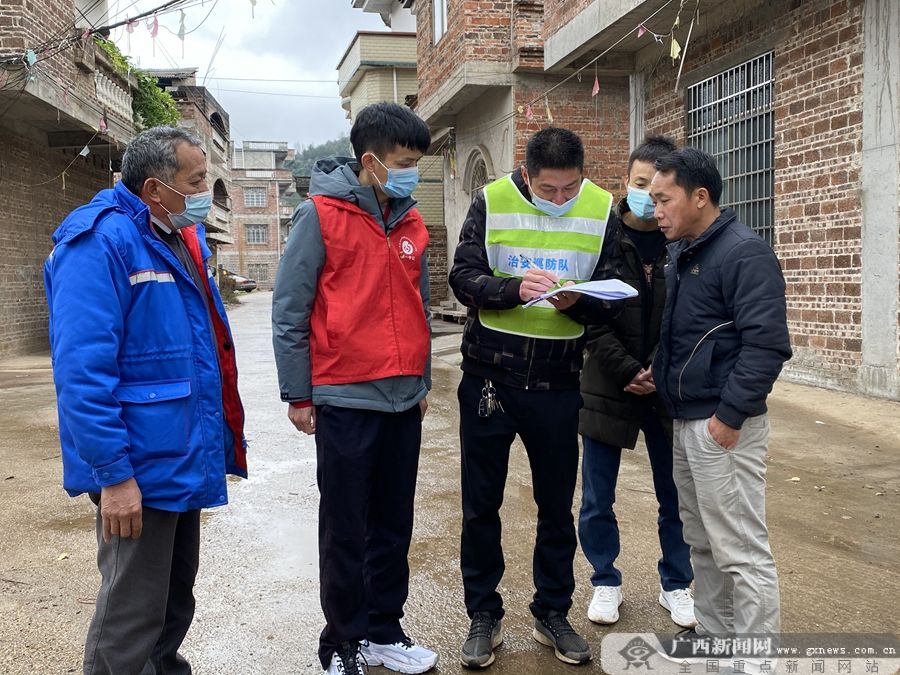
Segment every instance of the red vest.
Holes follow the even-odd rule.
[[[418,211],[413,208],[397,223],[388,236],[373,216],[350,202],[324,196],[313,196],[326,254],[310,319],[310,354],[313,385],[335,385],[369,381],[396,376],[422,376],[430,350],[430,331],[426,321],[420,288],[421,264],[429,239],[426,227]]]
[[[244,472],[248,471],[243,431],[245,416],[238,390],[236,360],[232,339],[228,328],[217,310],[207,274],[207,266],[202,253],[195,226],[181,229],[183,240],[196,266],[205,287],[200,292],[205,292],[209,305],[216,345],[222,385],[222,398],[225,420],[232,434],[233,440],[233,447],[226,456],[226,460],[232,460],[231,452],[236,466]]]

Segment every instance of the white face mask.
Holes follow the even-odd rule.
[[[203,192],[187,195],[182,193],[163,182],[158,181],[163,185],[185,199],[185,209],[180,213],[176,213],[169,211],[160,201],[160,205],[167,213],[173,229],[180,229],[194,225],[203,221],[208,215],[212,205],[212,193],[208,190]]]
[[[580,195],[580,191],[574,196],[562,204],[557,204],[554,202],[542,198],[537,195],[528,181],[527,186],[531,195],[531,199],[533,206],[546,215],[552,217],[558,218],[563,216],[573,208]]]

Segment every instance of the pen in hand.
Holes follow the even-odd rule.
[[[543,269],[535,263],[531,258],[522,254],[518,254],[519,258],[527,263],[534,269]],[[558,279],[555,283],[548,291],[548,292],[558,288],[563,288],[562,279]]]

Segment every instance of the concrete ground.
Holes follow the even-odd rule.
[[[781,382],[771,398],[772,436],[769,461],[768,520],[781,579],[784,631],[797,632],[895,632],[899,631],[900,549],[900,404]],[[322,621],[318,601],[316,539],[317,497],[313,440],[294,432],[279,401],[269,334],[270,293],[252,293],[232,311],[250,448],[251,480],[231,483],[230,505],[205,514],[197,616],[183,649],[199,675],[259,673],[321,673],[314,652]],[[48,357],[38,356],[0,362],[0,673],[80,673],[81,648],[99,580],[95,565],[94,509],[86,497],[70,500],[60,488],[60,465],[53,391]],[[461,673],[456,654],[467,629],[458,569],[459,461],[455,388],[459,378],[459,326],[439,324],[434,341],[434,387],[425,424],[411,562],[413,572],[405,626],[418,641],[440,651],[439,673]],[[535,514],[527,462],[520,446],[510,469],[503,514],[507,568],[502,587],[507,609],[506,640],[489,672],[497,674],[548,675],[573,672],[530,638],[531,553]],[[625,602],[615,631],[673,631],[675,627],[657,603],[655,504],[646,454],[639,450],[623,455],[617,506],[621,532]],[[612,629],[591,625],[584,615],[591,591],[587,564],[579,552],[576,562],[578,585],[571,619],[590,641],[598,658],[601,638]],[[579,672],[600,672],[599,659]]]

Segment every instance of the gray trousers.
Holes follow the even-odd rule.
[[[684,540],[690,547],[695,579],[695,611],[698,633],[717,635],[759,633],[777,633],[780,629],[778,577],[770,547],[765,517],[766,459],[770,422],[765,414],[745,420],[737,446],[726,452],[708,433],[708,420],[674,420],[674,480],[678,490]]]
[[[200,510],[178,513],[143,507],[143,531],[140,539],[112,537],[108,544],[103,541],[99,507],[97,515],[98,565],[102,578],[94,615],[87,635],[83,668],[84,675],[189,675],[192,667],[177,652],[192,622],[195,604],[193,590],[199,560]]]

